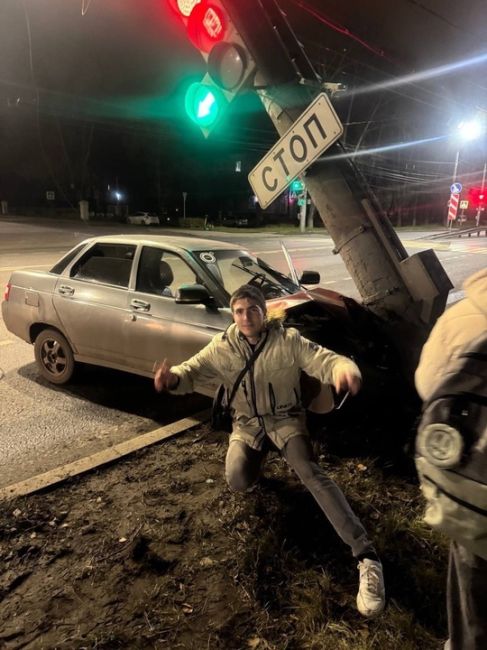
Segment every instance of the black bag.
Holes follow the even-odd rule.
[[[267,339],[268,334],[267,331],[260,347],[256,348],[246,362],[245,366],[239,374],[234,384],[228,401],[225,401],[225,387],[222,383],[216,391],[212,406],[211,421],[210,419],[212,429],[216,431],[223,431],[228,433],[232,433],[232,427],[233,421],[231,409],[231,404],[241,381],[246,373],[251,367],[263,348]]]
[[[212,404],[211,421],[211,426],[214,431],[223,431],[229,433],[232,431],[232,418],[230,409],[223,401],[225,393],[225,387],[222,383],[217,390]]]
[[[487,336],[484,335],[475,341],[450,363],[436,391],[425,403],[416,441],[416,463],[422,491],[426,499],[425,522],[460,543],[476,555],[487,559]]]

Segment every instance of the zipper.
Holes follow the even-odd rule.
[[[254,362],[249,370],[250,387],[251,391],[252,405],[255,415],[257,418],[262,429],[264,435],[267,435],[267,432],[265,428],[265,424],[262,416],[258,414],[257,407],[256,391],[254,373],[255,364]],[[250,345],[246,342],[248,349],[250,349]]]
[[[272,412],[275,416],[276,411],[275,410],[276,403],[274,390],[271,382],[269,382],[268,386],[269,392],[269,396],[271,407]]]
[[[293,390],[293,391],[295,395],[296,406],[298,407],[302,405],[302,401],[295,387]]]
[[[246,380],[244,378],[242,381],[242,388],[244,392],[245,398],[249,407],[252,407],[252,405],[250,401],[248,393],[247,388]]]

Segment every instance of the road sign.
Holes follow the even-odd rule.
[[[452,222],[452,221],[456,219],[458,209],[459,201],[459,194],[457,193],[452,193],[450,197],[448,215],[448,221]]]
[[[261,207],[265,208],[300,174],[343,134],[343,127],[326,94],[321,92],[290,128],[250,173],[248,178]]]
[[[50,201],[53,200],[55,200],[55,192],[53,191],[46,191],[46,199]]]
[[[467,209],[469,205],[469,201],[467,200],[461,200],[460,203],[460,209],[465,210],[463,209]]]
[[[454,194],[460,194],[462,190],[462,184],[459,182],[454,182],[451,186],[451,193]]]

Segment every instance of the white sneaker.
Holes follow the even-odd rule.
[[[357,607],[360,613],[368,618],[372,618],[378,615],[383,611],[385,603],[385,592],[382,565],[377,561],[366,558],[359,562],[358,567],[360,574],[360,579],[359,590],[357,596]]]

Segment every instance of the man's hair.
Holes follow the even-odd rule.
[[[243,285],[233,292],[230,299],[230,306],[233,312],[233,306],[236,301],[243,299],[248,299],[254,301],[261,309],[265,314],[267,310],[265,298],[261,290],[249,284]]]

